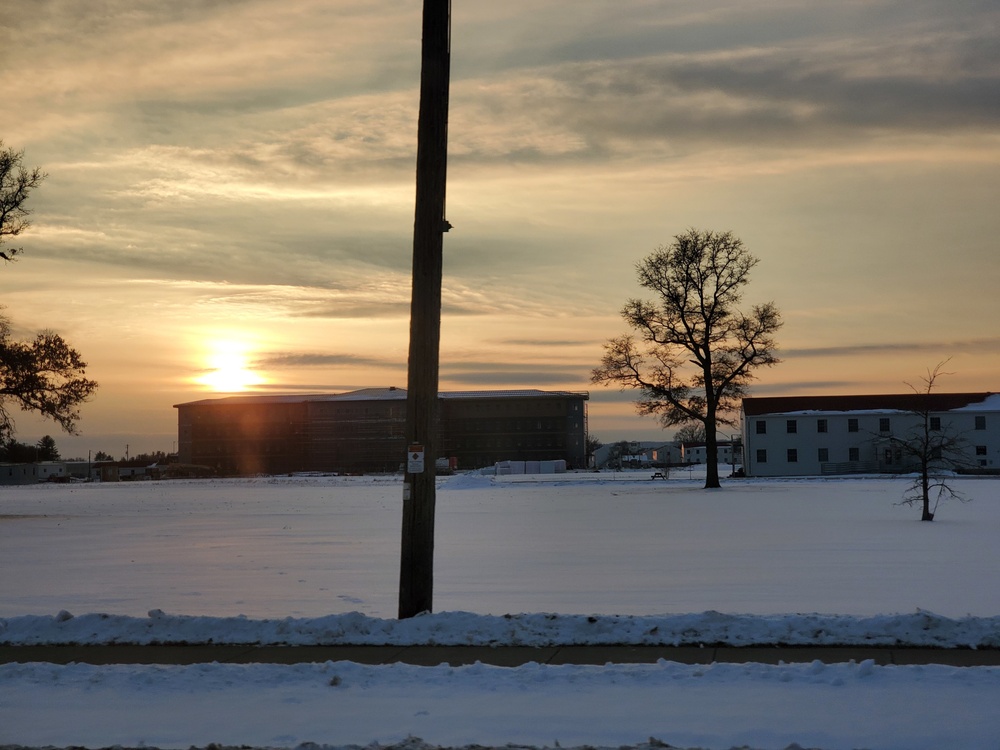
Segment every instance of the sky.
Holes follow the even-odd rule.
[[[629,297],[643,296],[634,264],[690,227],[734,232],[760,260],[745,291],[745,305],[773,301],[783,314],[778,366],[760,373],[753,395],[900,393],[949,356],[942,391],[997,391],[1000,362],[997,239],[1000,234],[1000,8],[991,0],[767,0],[534,0],[457,0],[453,5],[447,218],[455,228],[445,236],[440,389],[524,388],[590,390],[590,433],[602,440],[668,438],[654,418],[635,416],[631,394],[589,383],[606,340],[627,331],[619,311]],[[18,438],[28,443],[51,433],[64,456],[174,449],[177,404],[239,389],[278,393],[339,392],[364,387],[406,385],[420,43],[420,3],[413,0],[95,0],[11,0],[0,28],[0,138],[50,175],[31,197],[33,226],[21,237],[22,259],[0,267],[0,299],[19,336],[53,328],[80,351],[101,388],[83,409],[78,438],[27,414],[17,418]]]

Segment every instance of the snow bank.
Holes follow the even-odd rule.
[[[0,619],[0,645],[82,644],[152,644],[379,645],[500,646],[603,645],[835,645],[959,648],[1000,648],[1000,617],[970,617],[951,619],[928,612],[867,617],[809,614],[762,616],[714,613],[650,616],[598,616],[551,614],[526,614],[495,616],[456,612],[430,614],[406,620],[385,619],[352,613],[313,618],[255,619],[243,617],[212,617],[171,615],[155,609],[145,618],[103,614],[73,615],[64,611],[54,616],[29,615]]]

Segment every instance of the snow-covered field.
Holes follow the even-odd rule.
[[[0,488],[0,643],[198,641],[296,643],[807,643],[907,643],[996,648],[1000,642],[1000,480],[957,479],[973,503],[943,505],[934,523],[920,523],[916,510],[894,506],[907,480],[875,478],[728,482],[718,491],[701,491],[699,477],[684,471],[664,483],[644,473],[558,476],[539,481],[460,476],[444,480],[438,493],[435,615],[395,622],[402,487],[398,478],[296,478]],[[793,743],[820,748],[1000,748],[1000,668],[850,664],[692,666],[663,662],[653,665],[462,667],[363,666],[357,664],[144,666],[0,665],[0,744],[184,747],[214,743],[289,747],[308,742],[337,745],[398,742],[414,736],[434,744],[625,745],[656,738],[675,746],[784,748]]]

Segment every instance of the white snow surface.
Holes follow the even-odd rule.
[[[435,612],[405,621],[394,620],[402,487],[396,478],[283,477],[248,480],[0,488],[0,643],[11,645],[57,643],[468,644],[844,644],[995,648],[1000,644],[999,481],[956,479],[973,502],[942,506],[934,523],[920,523],[915,509],[896,506],[907,479],[726,481],[722,490],[702,491],[698,472],[676,471],[668,482],[649,480],[649,472],[493,479],[468,475],[444,480],[438,493]],[[301,665],[205,664],[191,666],[0,664],[0,745],[177,748],[221,744],[289,748],[309,743],[404,748],[490,746],[773,748],[1000,748],[1000,668],[842,664],[718,664],[694,666],[663,661],[648,665],[468,667],[367,666],[346,662]]]

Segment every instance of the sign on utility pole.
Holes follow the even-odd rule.
[[[443,241],[443,234],[451,228],[445,217],[445,196],[447,153],[447,127],[450,69],[450,0],[423,0],[422,46],[416,180],[416,193],[406,426],[406,437],[409,447],[404,485],[399,601],[399,618],[408,618],[433,609],[433,570],[438,391]]]

